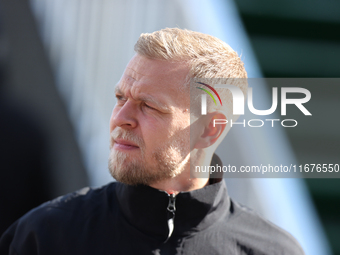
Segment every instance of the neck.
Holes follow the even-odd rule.
[[[156,189],[162,190],[168,193],[169,194],[178,194],[179,192],[183,192],[190,191],[203,188],[204,187],[208,184],[209,178],[190,178],[190,176],[184,180],[181,178],[179,179],[180,175],[171,179],[152,184],[150,186]]]
[[[209,183],[209,173],[195,175],[193,171],[194,171],[195,166],[205,165],[209,166],[211,161],[212,155],[208,154],[204,151],[200,151],[195,153],[195,155],[191,155],[191,164],[190,160],[184,170],[180,174],[173,178],[154,183],[148,186],[165,191],[169,194],[177,194],[180,192],[185,192],[203,188]],[[194,168],[191,170],[190,172],[190,168]]]

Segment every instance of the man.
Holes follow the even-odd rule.
[[[225,43],[214,37],[199,33],[175,28],[157,31],[151,34],[142,34],[135,46],[136,55],[132,58],[116,88],[117,103],[113,110],[110,122],[110,149],[109,168],[112,175],[118,182],[110,184],[98,189],[87,188],[46,203],[28,213],[11,227],[2,238],[0,244],[0,253],[5,254],[180,254],[303,254],[302,249],[293,237],[256,214],[232,201],[228,196],[224,181],[203,176],[196,176],[191,173],[191,165],[209,165],[211,160],[220,164],[219,159],[213,153],[216,148],[228,131],[225,125],[213,126],[211,121],[215,118],[231,118],[226,107],[231,105],[229,95],[221,95],[226,103],[224,107],[209,107],[210,111],[202,116],[190,108],[189,94],[192,89],[189,78],[228,78],[247,78],[243,64],[235,52]],[[246,87],[245,83],[237,83],[243,91]]]

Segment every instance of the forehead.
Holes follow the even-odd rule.
[[[161,60],[150,59],[136,54],[131,60],[127,66],[118,85],[117,85],[122,92],[127,93],[131,93],[132,96],[142,93],[152,94],[169,99],[170,96],[178,98],[179,94],[183,94],[183,90],[187,76],[189,72],[189,65],[185,62],[173,62]]]

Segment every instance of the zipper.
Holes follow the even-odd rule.
[[[176,208],[175,204],[176,200],[176,196],[173,192],[172,194],[168,194],[169,200],[169,202],[167,208],[168,220],[167,220],[169,232],[168,231],[168,235],[167,239],[163,242],[165,243],[169,240],[174,230],[174,223]]]

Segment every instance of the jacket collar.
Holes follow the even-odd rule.
[[[176,208],[174,223],[174,231],[172,235],[183,236],[196,231],[200,231],[208,227],[217,222],[219,218],[224,217],[229,213],[230,201],[224,179],[218,182],[211,184],[201,189],[195,190],[188,192],[181,192],[176,195],[176,200],[175,204]],[[160,240],[165,240],[169,232],[168,225],[168,213],[167,209],[169,202],[169,196],[166,192],[155,189],[151,187],[142,185],[134,186],[126,185],[121,183],[117,183],[117,196],[123,216],[129,223],[143,233]]]

